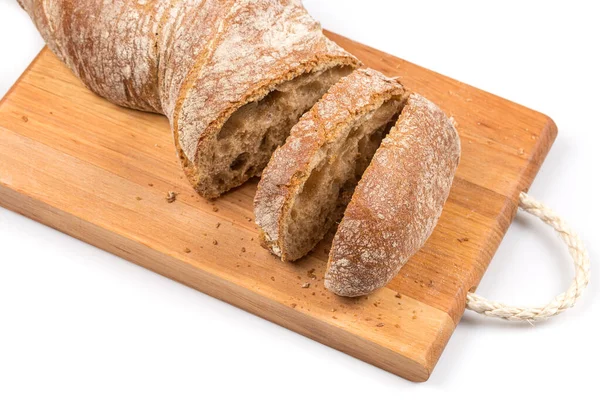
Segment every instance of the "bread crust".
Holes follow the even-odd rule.
[[[220,195],[205,178],[210,174],[211,163],[201,157],[215,142],[215,137],[229,117],[245,104],[262,99],[277,86],[303,74],[340,66],[358,66],[360,62],[324,36],[319,24],[310,17],[299,0],[156,0],[151,2],[132,0],[111,1],[97,0],[18,0],[31,17],[52,51],[67,64],[88,88],[116,104],[131,108],[165,114],[170,120],[177,152],[187,177],[200,194],[212,198]]]
[[[256,222],[260,229],[261,244],[283,260],[292,260],[298,257],[291,257],[284,244],[286,239],[286,227],[290,220],[290,214],[294,200],[303,187],[316,165],[322,160],[324,147],[338,140],[343,140],[342,135],[346,134],[350,126],[380,107],[385,102],[393,98],[402,98],[406,92],[402,85],[378,72],[370,69],[359,69],[342,79],[328,91],[312,109],[304,115],[293,129],[285,144],[275,151],[269,163],[263,172],[254,201]]]
[[[337,294],[343,296],[359,296],[368,294],[385,285],[396,276],[400,269],[424,244],[434,229],[449,193],[460,156],[460,140],[452,123],[437,106],[420,95],[412,94],[403,110],[398,122],[383,141],[357,187],[336,233],[330,253],[324,287]]]

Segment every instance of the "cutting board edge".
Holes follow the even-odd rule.
[[[25,77],[33,68],[44,55],[49,52],[54,55],[54,54],[45,44],[42,48],[10,87],[6,93],[0,99],[0,110],[4,104],[9,98]]]

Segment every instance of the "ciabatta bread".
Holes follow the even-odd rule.
[[[333,83],[350,72],[359,62],[324,36],[318,23],[309,16],[298,0],[121,0],[117,1],[95,0],[18,0],[29,14],[52,51],[95,93],[125,107],[165,114],[170,119],[176,148],[187,176],[198,192],[204,196],[213,198],[260,173],[275,148],[283,142],[298,118],[316,102]]]
[[[399,271],[409,258],[423,246],[435,227],[449,193],[460,156],[460,140],[452,123],[435,104],[418,95],[412,93],[397,123],[383,141],[359,183],[340,223],[331,248],[324,286],[338,295],[347,296],[366,295],[387,284]]]
[[[307,254],[323,237],[341,215],[357,183],[379,145],[395,121],[406,99],[406,91],[398,82],[370,69],[357,70],[334,85],[316,105],[301,118],[284,145],[275,152],[263,174],[255,198],[255,218],[261,230],[261,241],[263,245],[283,260],[295,260]]]

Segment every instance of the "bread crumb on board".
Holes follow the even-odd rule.
[[[213,243],[212,241],[213,245],[218,245],[218,241],[215,239],[213,239]]]
[[[186,247],[184,250],[185,253],[191,253],[191,249],[190,249]]]
[[[310,283],[305,283],[302,285],[302,289],[303,288],[305,289],[310,287]]]
[[[212,209],[213,212],[218,212],[219,210],[220,209],[216,206],[213,206]]]
[[[469,238],[465,237],[463,238],[459,238],[456,240],[460,243],[468,242],[469,240]]]
[[[173,191],[168,191],[167,194],[166,199],[168,203],[173,203],[176,199],[178,195],[178,193]]]
[[[140,196],[136,196],[136,200],[139,201],[143,200],[142,199]]]
[[[382,327],[386,324],[382,323],[379,323],[375,326],[378,327]]]
[[[29,121],[28,117],[24,115],[23,117],[22,115],[22,120],[27,123]]]
[[[219,222],[217,222],[215,226],[217,230],[221,225],[221,223]]]

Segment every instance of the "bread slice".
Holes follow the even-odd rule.
[[[325,95],[294,127],[286,143],[274,153],[262,176],[255,199],[255,218],[261,230],[261,243],[282,260],[295,260],[307,254],[323,237],[341,215],[357,183],[378,147],[398,116],[406,99],[406,91],[398,82],[370,69],[361,69],[342,79],[328,91]]]
[[[325,280],[325,287],[336,294],[344,296],[355,296],[366,295],[387,284],[407,261],[414,254],[423,246],[435,227],[449,193],[460,158],[460,140],[452,123],[436,105],[419,95],[411,94],[397,123],[383,141],[359,183],[340,223],[331,248]]]

